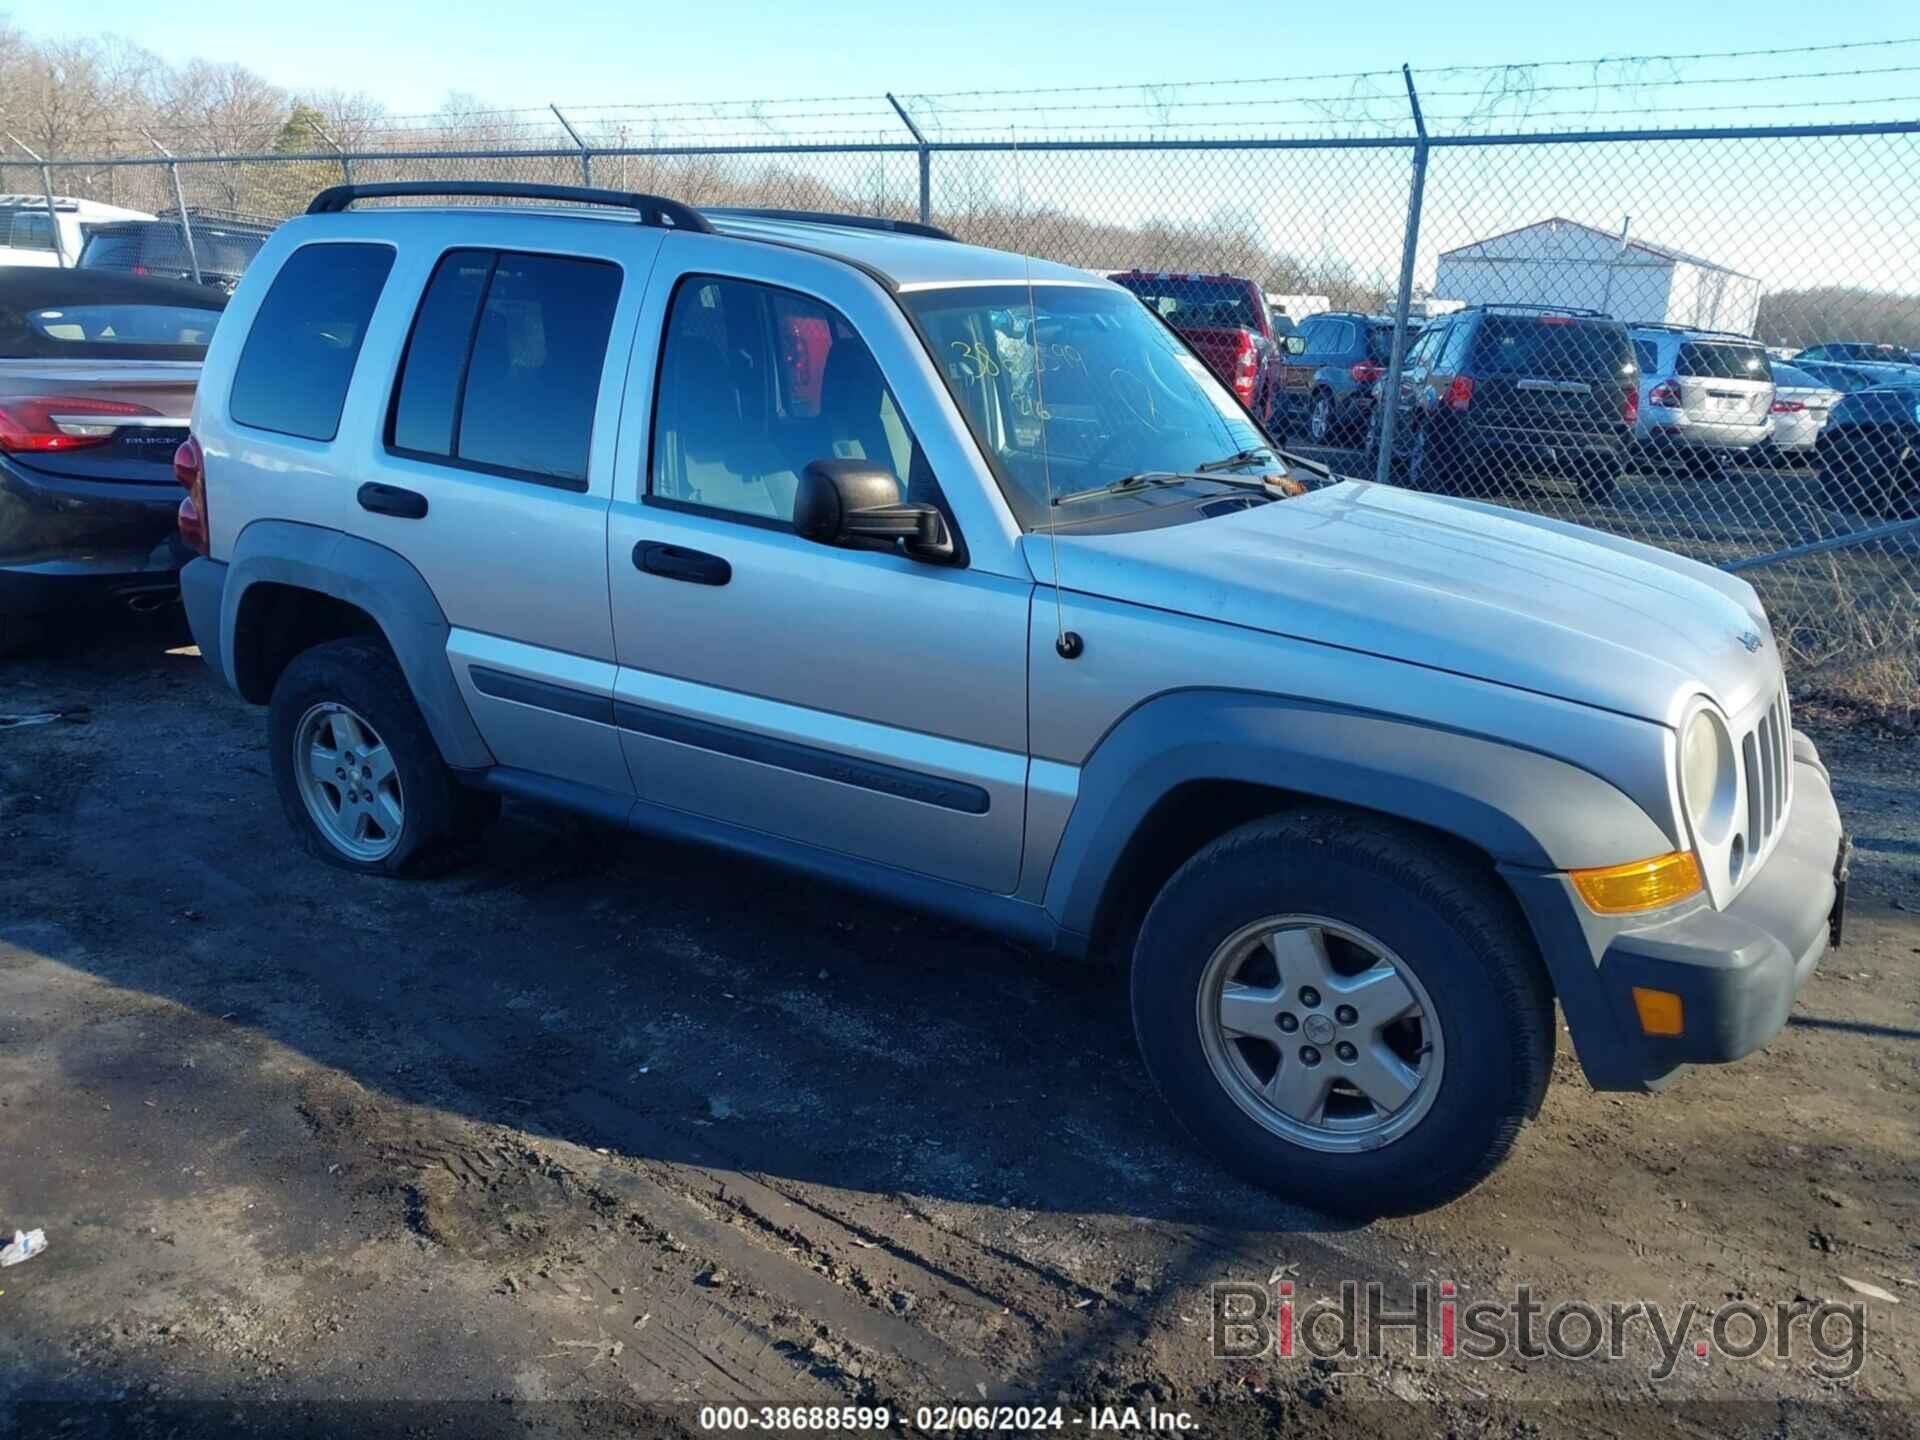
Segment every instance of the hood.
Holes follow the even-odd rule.
[[[1736,714],[1778,681],[1779,661],[1758,600],[1747,582],[1679,556],[1603,533],[1505,508],[1350,480],[1302,496],[1201,521],[1124,533],[1058,537],[1059,573],[1063,588],[1442,669],[1663,723],[1676,723],[1678,704],[1700,689]],[[1036,575],[1051,574],[1043,531],[1025,538]]]

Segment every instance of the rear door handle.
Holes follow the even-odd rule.
[[[722,557],[670,544],[643,541],[635,545],[632,562],[641,570],[665,578],[703,585],[720,586],[727,584],[731,578],[731,565]]]
[[[362,508],[370,512],[411,519],[424,518],[428,512],[428,499],[423,494],[403,488],[374,482],[366,482],[357,491],[358,502]]]

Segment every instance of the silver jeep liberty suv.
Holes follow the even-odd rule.
[[[208,663],[268,715],[273,775],[293,827],[320,860],[373,875],[412,871],[497,815],[502,794],[749,856],[998,932],[1040,953],[1118,958],[1145,1064],[1173,1116],[1227,1166],[1317,1208],[1366,1215],[1443,1203],[1491,1173],[1542,1099],[1556,1043],[1556,999],[1592,1085],[1653,1088],[1687,1063],[1732,1061],[1768,1041],[1838,928],[1846,846],[1824,767],[1790,722],[1779,653],[1748,584],[1674,555],[1528,514],[1360,482],[1303,485],[1227,388],[1129,292],[1075,269],[962,244],[932,227],[863,217],[706,210],[632,193],[452,181],[336,187],[274,233],[238,287],[210,349],[179,471],[190,622]],[[353,205],[436,196],[515,204]]]

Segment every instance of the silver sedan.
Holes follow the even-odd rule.
[[[1810,456],[1820,430],[1826,423],[1831,409],[1843,396],[1843,392],[1789,363],[1776,361],[1771,365],[1776,395],[1771,409],[1775,427],[1769,444],[1777,451],[1788,456]]]

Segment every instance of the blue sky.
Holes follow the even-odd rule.
[[[1743,0],[1735,7],[1704,0],[1614,0],[1570,6],[1531,0],[1465,0],[1361,6],[1113,0],[1070,5],[994,0],[930,7],[877,0],[795,0],[771,6],[694,3],[655,5],[578,0],[532,6],[351,0],[266,6],[255,0],[203,0],[168,6],[148,0],[0,0],[15,22],[35,35],[118,32],[173,61],[194,56],[242,61],[287,88],[364,89],[399,113],[431,109],[453,90],[505,105],[759,98],[1316,75],[1386,66],[1513,63],[1645,52],[1700,52],[1920,34],[1920,13],[1910,0],[1847,0],[1840,6],[1813,6],[1802,0]],[[1913,77],[1892,76],[1868,93],[1920,94]],[[1827,68],[1791,54],[1781,57],[1780,71]]]

